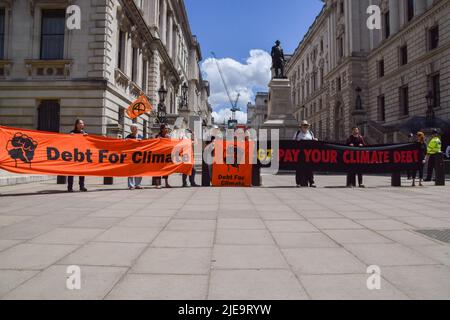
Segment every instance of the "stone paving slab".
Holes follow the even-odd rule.
[[[128,191],[125,179],[115,179],[114,186],[102,186],[101,179],[87,178],[90,192],[67,194],[64,187],[48,182],[0,187],[0,299],[286,299],[290,300],[321,299],[450,299],[450,245],[416,233],[417,229],[450,229],[450,208],[449,187],[436,187],[429,184],[423,188],[391,188],[389,177],[365,176],[366,189],[346,189],[344,176],[317,176],[317,189],[294,188],[294,176],[263,176],[264,187],[251,189],[181,188],[181,176],[169,177],[174,189],[155,190],[150,184],[150,179],[144,179],[145,190]],[[75,264],[81,268],[82,289],[77,292],[66,289],[67,267]],[[368,290],[367,285],[367,268],[373,264],[381,268],[381,290]]]

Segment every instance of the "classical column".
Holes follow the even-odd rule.
[[[417,16],[422,14],[426,11],[427,7],[427,0],[415,0],[415,15]]]
[[[400,22],[399,19],[399,1],[397,0],[389,0],[389,10],[390,30],[391,35],[393,35],[399,31]]]
[[[172,53],[173,45],[173,18],[172,14],[168,14],[167,32],[166,47],[170,57],[173,58],[173,51]]]
[[[178,59],[179,51],[178,53],[179,47],[180,38],[179,34],[179,30],[178,26],[175,26],[175,30],[174,34],[175,38],[175,46],[173,52],[173,60],[176,67],[178,67]]]
[[[163,43],[166,44],[167,26],[167,0],[160,0],[161,2],[160,9],[160,27],[159,34],[160,32],[160,37]]]

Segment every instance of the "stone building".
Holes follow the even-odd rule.
[[[262,126],[267,119],[268,115],[268,106],[269,94],[265,92],[257,92],[255,99],[255,105],[249,102],[247,106],[247,125],[251,128],[257,130]]]
[[[89,133],[112,136],[127,133],[132,122],[125,114],[126,107],[142,93],[147,94],[156,112],[159,101],[158,91],[163,86],[167,91],[165,102],[168,122],[173,123],[181,114],[187,127],[193,119],[202,119],[206,125],[210,118],[211,108],[207,101],[209,94],[209,84],[202,79],[198,64],[202,57],[199,43],[191,31],[183,0],[0,0],[0,124],[42,130],[66,132],[71,129],[76,118],[85,119]],[[140,116],[137,122],[145,136],[149,136],[158,126],[154,114]],[[79,6],[81,20],[80,29],[69,28],[66,22],[72,13],[71,5]],[[188,86],[188,110],[180,111],[183,84]]]
[[[370,143],[388,143],[404,141],[409,133],[429,127],[439,127],[448,137],[450,114],[450,24],[450,0],[326,0],[322,10],[287,64],[287,74],[292,84],[292,96],[296,109],[296,116],[299,121],[305,119],[311,122],[317,135],[323,140],[343,141],[349,133],[352,126],[360,126]],[[369,29],[367,22],[371,15],[368,11],[370,5],[376,5],[380,10],[381,29]]]

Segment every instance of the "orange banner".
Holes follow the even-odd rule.
[[[254,144],[253,142],[245,141],[240,141],[233,143],[222,141],[215,141],[215,163],[213,164],[212,175],[212,184],[216,187],[252,187],[252,174],[253,166],[250,161],[250,155],[252,155]],[[222,153],[218,152],[220,148],[224,149]]]
[[[151,112],[153,108],[149,102],[145,95],[142,95],[130,105],[127,110],[127,114],[129,118],[134,119],[138,117],[143,114]]]
[[[165,176],[176,173],[191,174],[193,166],[193,157],[192,144],[190,140],[181,140],[159,139],[137,141],[133,140],[121,140],[95,136],[90,136],[52,133],[5,127],[0,126],[0,169],[16,173],[41,174],[69,176],[130,177],[131,176]]]

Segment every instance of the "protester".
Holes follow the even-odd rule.
[[[194,153],[196,141],[193,133],[189,130],[185,130],[185,132],[183,138],[184,139],[188,139],[192,140],[192,149]],[[192,169],[191,175],[189,176],[189,180],[191,187],[198,187],[198,186],[195,181],[196,171],[195,166],[195,162],[194,165]],[[184,188],[188,187],[187,180],[188,180],[188,176],[184,174],[182,176],[183,189]],[[189,134],[189,135],[187,134],[188,132]]]
[[[412,133],[411,132],[408,136],[408,142],[411,143],[415,143],[416,141],[415,135]],[[407,179],[410,180],[412,179],[412,175],[413,171],[412,170],[408,170],[407,173]]]
[[[202,177],[202,186],[211,186],[212,182],[213,165],[215,160],[215,142],[216,138],[215,136],[211,136],[210,141],[206,140],[205,147],[203,153],[203,160],[202,171],[203,169],[207,173],[207,177]]]
[[[352,130],[352,134],[347,140],[346,144],[352,147],[363,147],[366,145],[365,141],[363,137],[360,133],[360,131],[358,127],[354,127]],[[356,187],[356,174],[358,177],[358,184],[360,188],[364,188],[363,181],[363,176],[361,173],[351,172],[347,175],[347,187]]]
[[[308,187],[308,183],[310,188],[316,188],[314,178],[314,174],[311,169],[306,168],[302,167],[298,167],[296,171],[296,183],[297,187]],[[310,129],[310,124],[305,119],[301,124],[293,139],[295,141],[319,141],[315,137],[313,132]]]
[[[436,163],[436,159],[437,155],[441,153],[442,144],[441,140],[439,136],[439,131],[435,128],[432,133],[432,138],[429,143],[427,149],[427,155],[426,159],[428,163],[427,172],[427,178],[423,181],[428,182],[432,181],[433,173],[435,169]]]
[[[143,178],[141,177],[129,177],[128,180],[128,186],[129,190],[135,190],[135,189],[139,190],[143,189],[141,185]],[[135,140],[139,141],[143,139],[143,136],[138,133],[138,127],[135,123],[130,126],[131,130],[131,134],[130,134],[125,138],[128,139]]]
[[[427,153],[427,147],[425,139],[425,134],[422,132],[418,132],[416,136],[416,142],[420,144],[421,149],[420,154],[420,160],[419,169],[412,172],[412,181],[413,179],[412,186],[414,187],[416,186],[417,170],[419,173],[419,186],[423,186],[422,181],[423,181],[424,171],[424,166],[426,162],[425,157],[426,159]]]
[[[75,122],[74,129],[69,133],[72,134],[81,134],[85,136],[87,136],[88,135],[86,131],[84,130],[85,126],[84,121],[78,118]],[[79,179],[79,183],[80,191],[82,192],[86,192],[88,191],[86,187],[85,186],[85,177],[80,175]],[[73,192],[74,177],[69,175],[68,180],[68,192]]]
[[[168,139],[170,138],[169,134],[169,130],[166,124],[162,124],[160,127],[160,130],[157,136],[155,137],[158,139]],[[172,188],[169,184],[168,180],[169,178],[168,176],[164,176],[164,177],[155,177],[155,182],[157,189],[161,189],[162,188],[161,183],[162,185],[162,178],[165,180],[165,187],[168,188]]]

